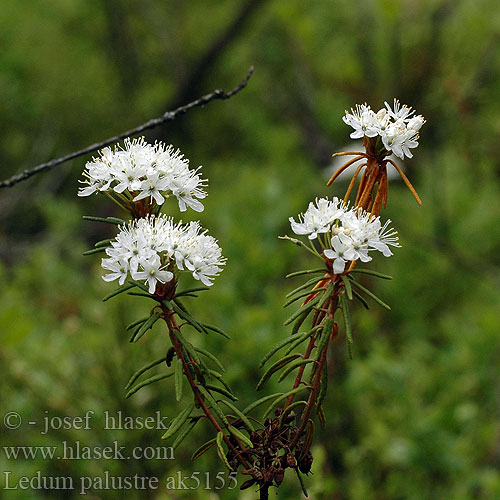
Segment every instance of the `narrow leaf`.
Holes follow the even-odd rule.
[[[202,286],[200,287],[196,287],[184,290],[181,291],[176,293],[176,298],[179,297],[199,291],[204,291],[209,290],[209,287]]]
[[[225,332],[221,329],[215,326],[209,324],[203,323],[202,322],[202,327],[209,330],[213,331],[223,336],[228,339],[232,338],[230,336],[230,335]]]
[[[180,429],[187,420],[195,407],[195,403],[191,403],[182,410],[178,415],[178,416],[173,419],[168,429],[160,439],[167,439],[173,436],[176,432],[180,430]]]
[[[216,437],[217,452],[220,458],[229,470],[233,470],[232,469],[228,461],[225,453],[223,447],[223,439],[224,435],[223,435],[222,431],[219,431]]]
[[[137,342],[148,330],[152,328],[155,323],[160,319],[161,315],[158,313],[154,313],[145,321],[131,340],[131,342]]]
[[[300,483],[302,491],[305,497],[308,498],[308,493],[305,487],[302,476],[298,469],[299,468],[296,468],[294,469],[296,473]]]
[[[315,359],[316,361],[320,361],[319,360],[325,347],[329,341],[334,322],[332,319],[328,318],[324,321],[320,336],[318,340],[316,348],[317,348]]]
[[[219,360],[211,353],[210,352],[198,347],[195,347],[195,350],[199,352],[199,353],[213,361],[222,372],[226,372],[223,366]]]
[[[364,308],[368,310],[370,309],[369,305],[365,299],[360,293],[355,290],[352,290],[353,294],[362,304]]]
[[[349,279],[344,276],[342,276],[342,280],[344,284],[346,293],[349,300],[353,300],[352,287]]]
[[[175,440],[172,445],[172,449],[176,449],[181,443],[191,432],[201,418],[202,417],[193,417],[188,424],[189,425],[184,426],[181,432],[179,432]]]
[[[296,401],[288,406],[283,412],[280,417],[280,427],[282,426],[285,420],[285,417],[289,414],[296,408],[299,406],[303,405],[307,406],[307,402],[305,401]]]
[[[316,273],[325,273],[328,271],[324,268],[320,268],[318,269],[314,269],[299,271],[291,273],[285,276],[288,278],[309,274]]]
[[[85,215],[81,217],[85,220],[107,223],[118,225],[126,224],[125,220],[113,217],[107,217],[105,218],[93,216],[87,216]]]
[[[283,306],[285,308],[304,297],[320,292],[325,289],[321,288],[314,288],[299,294],[293,297],[286,302]]]
[[[268,368],[259,381],[256,390],[259,391],[263,387],[265,383],[270,377],[274,373],[283,367],[290,362],[296,359],[301,356],[298,354],[291,354],[277,361],[272,365]]]
[[[238,398],[235,396],[229,391],[224,388],[220,387],[210,384],[206,384],[206,388],[213,391],[225,396],[233,401],[238,401]]]
[[[354,273],[358,273],[371,275],[384,279],[389,280],[393,280],[392,276],[381,273],[377,271],[366,269],[355,269],[350,272]]]
[[[149,317],[149,316],[142,318],[129,324],[126,328],[127,331],[131,330],[135,328],[146,321]]]
[[[129,290],[135,286],[135,284],[130,284],[130,283],[122,286],[112,292],[104,297],[102,300],[104,302],[120,294]]]
[[[96,248],[83,252],[83,255],[86,256],[102,252],[105,252],[106,248],[104,247],[98,247],[100,248]]]
[[[162,357],[161,357],[149,363],[138,370],[132,375],[129,381],[125,387],[125,390],[128,390],[132,385],[142,374],[161,363],[166,359]]]
[[[346,332],[346,338],[349,355],[351,359],[353,358],[352,353],[353,338],[352,337],[352,329],[350,317],[350,313],[348,303],[344,296],[341,296],[340,300],[341,304],[344,321]]]
[[[320,281],[324,279],[324,277],[316,277],[309,279],[309,280],[293,290],[287,294],[286,295],[285,297],[288,298],[292,297],[294,294],[298,293],[307,288]]]
[[[300,386],[288,392],[284,394],[283,394],[274,400],[273,402],[268,408],[265,413],[263,417],[265,419],[271,412],[280,402],[285,400],[290,396],[299,392],[307,388],[303,387],[300,387]]]
[[[210,440],[201,445],[193,454],[191,458],[192,462],[198,458],[214,445],[215,445],[216,441],[216,438],[214,438]]]
[[[225,404],[229,408],[239,417],[250,432],[254,432],[254,427],[253,425],[243,412],[236,407],[236,406],[229,402],[225,400],[221,400],[221,403]]]
[[[302,306],[290,317],[285,321],[284,326],[286,326],[291,323],[295,320],[300,317],[307,312],[309,312],[319,301],[321,297],[321,294],[320,294],[313,299],[303,306]]]
[[[282,373],[278,379],[278,382],[280,382],[290,373],[295,369],[301,366],[315,361],[311,359],[297,359],[297,360],[291,363]]]
[[[274,354],[287,345],[292,342],[304,336],[303,332],[298,334],[292,335],[288,337],[281,341],[272,348],[264,357],[261,361],[258,368],[262,368],[265,364]]]
[[[247,447],[252,448],[253,448],[253,444],[251,440],[244,434],[233,426],[229,424],[228,428],[231,433],[231,434],[244,443]]]
[[[244,414],[248,414],[259,406],[275,398],[284,394],[285,393],[276,393],[264,397],[254,402],[248,406],[242,411]]]
[[[157,375],[147,379],[139,384],[135,386],[127,392],[126,397],[127,398],[128,398],[134,394],[140,389],[155,382],[171,377],[173,374],[173,372],[165,374]]]
[[[317,405],[318,410],[318,412],[321,407],[325,398],[327,393],[328,383],[328,373],[327,360],[325,360],[322,373],[321,374],[320,389],[316,405]]]
[[[107,239],[99,241],[94,244],[94,247],[105,247],[109,246],[112,241],[114,241],[114,239]]]
[[[199,384],[198,388],[199,390],[203,395],[205,397],[209,404],[214,410],[225,425],[229,425],[229,423],[224,413],[213,397],[206,388]]]
[[[178,359],[176,363],[175,364],[175,372],[174,381],[176,397],[176,401],[180,401],[182,397],[183,387],[183,364],[181,359]]]
[[[352,278],[351,280],[352,284],[374,300],[380,305],[385,308],[389,310],[391,310],[390,306],[384,302],[377,296],[372,292],[356,281],[355,282]]]

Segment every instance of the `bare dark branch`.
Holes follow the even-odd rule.
[[[162,124],[173,120],[194,108],[201,107],[214,100],[224,100],[230,98],[245,88],[249,80],[253,73],[254,68],[250,67],[248,73],[238,86],[228,92],[222,89],[218,89],[172,111],[165,112],[162,116],[152,119],[141,125],[133,129],[127,131],[98,143],[93,144],[85,148],[67,155],[39,165],[31,169],[28,169],[5,180],[0,182],[0,188],[11,187],[39,173],[47,171],[54,167],[73,159],[87,154],[129,137],[137,135],[147,130],[155,128]]]

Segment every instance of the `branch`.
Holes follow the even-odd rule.
[[[254,70],[252,66],[243,80],[235,88],[228,92],[222,89],[218,89],[172,111],[165,112],[162,116],[152,119],[141,125],[133,129],[127,131],[98,143],[93,144],[85,148],[67,155],[39,165],[31,169],[22,172],[0,182],[0,188],[11,187],[39,173],[47,171],[54,167],[73,159],[87,154],[129,137],[139,134],[147,130],[155,128],[164,123],[171,121],[197,107],[201,107],[214,100],[224,100],[230,98],[245,88]]]

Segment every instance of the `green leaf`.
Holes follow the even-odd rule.
[[[85,220],[107,223],[117,225],[122,225],[128,223],[125,220],[114,217],[106,217],[106,218],[91,216],[87,216],[85,215],[81,217]]]
[[[264,397],[254,402],[248,406],[243,410],[241,411],[245,414],[248,414],[259,406],[274,398],[275,398],[284,394],[285,393],[276,393]]]
[[[313,422],[310,418],[307,423],[307,428],[306,430],[304,439],[303,444],[299,458],[300,461],[307,453],[310,449],[312,442],[313,435],[314,431],[314,424]]]
[[[295,322],[292,329],[292,335],[296,334],[302,325],[309,315],[310,309],[308,310],[306,310]]]
[[[286,326],[294,321],[300,317],[307,312],[309,312],[319,301],[321,297],[321,293],[317,296],[306,304],[302,306],[290,317],[285,321],[284,326]]]
[[[132,375],[129,381],[125,387],[125,390],[128,390],[137,379],[144,373],[154,367],[162,363],[165,359],[165,357],[161,357],[149,363],[138,370]]]
[[[203,395],[205,397],[209,404],[214,410],[225,425],[229,425],[229,423],[224,413],[213,397],[206,388],[201,385],[197,386],[199,390]]]
[[[211,353],[210,352],[198,347],[195,347],[195,350],[199,352],[199,353],[213,361],[222,372],[226,372],[223,366],[219,360]]]
[[[187,352],[193,359],[197,365],[202,366],[202,364],[201,360],[198,355],[198,354],[192,344],[186,340],[180,331],[181,330],[177,330],[173,333],[179,341]]]
[[[286,293],[286,298],[291,298],[294,294],[298,293],[312,285],[324,279],[324,277],[315,277],[310,279],[306,282],[293,290],[287,294]]]
[[[289,354],[304,341],[311,337],[312,334],[320,328],[321,328],[321,325],[318,325],[313,328],[307,332],[301,334],[303,338],[300,338],[295,341],[289,347],[285,352],[284,354],[285,356]]]
[[[224,388],[219,387],[211,384],[206,384],[206,388],[213,391],[225,396],[233,401],[238,401],[238,398],[235,396],[229,391]]]
[[[188,436],[199,421],[202,417],[192,417],[188,425],[184,426],[183,428],[178,434],[175,440],[172,445],[172,448],[175,449],[179,446],[184,439]]]
[[[335,286],[332,282],[325,291],[320,295],[320,299],[315,307],[315,308],[319,310],[323,308],[323,307],[327,301],[331,296],[334,290]]]
[[[154,313],[145,321],[134,336],[132,337],[131,342],[137,342],[148,330],[152,328],[155,323],[160,319],[161,315],[158,313]]]
[[[259,391],[270,377],[274,373],[282,368],[292,361],[296,359],[301,356],[298,354],[291,354],[277,361],[267,369],[265,373],[262,376],[257,385],[256,390]]]
[[[380,299],[379,297],[359,283],[353,279],[351,277],[351,282],[352,284],[374,300],[380,305],[385,308],[391,311],[391,307]]]
[[[346,276],[341,276],[342,280],[344,284],[346,293],[349,300],[351,300],[353,299],[352,288],[350,281]]]
[[[312,359],[298,359],[290,364],[282,373],[278,379],[278,382],[280,382],[292,371],[297,368],[301,366],[316,361]]]
[[[319,361],[322,353],[330,339],[330,335],[333,327],[334,322],[331,318],[327,318],[322,325],[323,325],[320,336],[317,340],[315,360]]]
[[[288,278],[309,274],[316,273],[325,273],[328,271],[324,268],[317,268],[319,269],[314,269],[299,271],[291,273],[285,276]]]
[[[290,336],[281,341],[272,348],[264,357],[259,364],[259,368],[262,368],[265,364],[274,354],[287,345],[292,342],[304,336],[304,333],[298,333]]]
[[[180,401],[182,397],[183,387],[183,364],[181,359],[178,359],[175,364],[174,373],[175,373],[174,380],[175,389],[176,397],[176,401]]]
[[[174,418],[170,425],[168,429],[160,439],[167,439],[173,436],[181,427],[187,420],[191,413],[195,407],[195,403],[191,403],[182,410],[177,417]]]
[[[83,252],[83,255],[86,256],[102,252],[105,252],[106,248],[104,247],[98,247],[100,248],[96,248]]]
[[[94,244],[94,247],[105,247],[109,246],[112,241],[114,241],[114,237],[113,239],[107,239],[99,241]]]
[[[366,269],[355,269],[350,272],[352,273],[358,273],[371,275],[384,279],[389,280],[393,280],[392,276],[387,275],[379,272],[377,271]]]
[[[368,310],[370,309],[369,305],[365,299],[360,293],[355,290],[352,290],[353,294],[362,304],[364,308]]]
[[[223,448],[223,440],[224,436],[222,432],[223,431],[219,431],[216,437],[217,452],[220,458],[224,463],[229,470],[233,470],[232,469],[228,461]]]
[[[216,438],[214,438],[210,440],[201,445],[193,454],[191,458],[192,462],[198,458],[213,446],[216,442]]]
[[[247,447],[252,448],[253,448],[253,444],[251,440],[245,435],[240,431],[231,425],[229,425],[228,428],[231,433],[231,434],[244,443]]]
[[[176,298],[183,296],[187,294],[190,294],[194,292],[200,291],[204,291],[209,290],[209,287],[202,286],[200,287],[196,287],[184,290],[181,291],[176,293]]]
[[[307,402],[305,401],[296,401],[288,406],[283,412],[280,417],[280,428],[284,422],[285,417],[295,408],[296,408],[301,405],[303,405],[307,406]]]
[[[308,493],[305,487],[302,476],[298,469],[299,468],[294,468],[295,471],[299,480],[301,487],[303,493],[306,498],[308,497]]]
[[[133,322],[129,324],[126,328],[127,331],[131,330],[143,323],[150,317],[148,316]]]
[[[157,375],[147,379],[139,384],[135,386],[127,392],[126,397],[127,398],[128,398],[134,394],[140,389],[146,386],[161,380],[171,377],[173,374],[173,372],[165,374]]]
[[[316,405],[319,411],[325,398],[327,393],[328,383],[328,376],[327,359],[325,359],[325,364],[324,362],[323,370],[321,374],[320,389]]]
[[[307,388],[303,387],[300,386],[288,392],[283,394],[274,400],[273,402],[268,408],[265,413],[263,417],[263,419],[267,418],[267,417],[271,412],[280,402],[285,400],[290,396],[299,392]]]
[[[236,407],[236,406],[229,402],[225,400],[221,400],[221,403],[225,404],[229,408],[239,417],[250,432],[254,432],[254,427],[250,421],[243,412]]]
[[[228,339],[232,338],[230,336],[230,335],[225,332],[221,329],[215,326],[209,324],[203,323],[201,324],[203,328],[213,331],[223,336]]]
[[[178,316],[179,316],[185,321],[190,324],[194,328],[201,333],[203,333],[203,329],[202,328],[196,320],[183,309],[184,308],[179,307],[178,303],[175,299],[173,304],[172,305],[173,309]]]
[[[102,300],[104,302],[120,294],[129,290],[135,286],[137,285],[130,283],[129,283],[120,287],[104,297]]]
[[[341,304],[344,321],[346,332],[346,338],[349,355],[351,359],[353,358],[352,353],[353,338],[352,337],[352,328],[351,324],[349,306],[345,296],[341,296],[340,300]]]
[[[300,293],[294,297],[293,297],[286,302],[283,306],[285,308],[287,307],[296,301],[302,299],[300,298],[306,297],[315,293],[319,292],[323,290],[322,288],[314,288],[302,293]]]

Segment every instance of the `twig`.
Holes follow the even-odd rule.
[[[127,131],[98,143],[93,144],[85,148],[67,155],[39,165],[31,169],[26,170],[7,179],[0,182],[0,188],[11,187],[39,173],[47,171],[54,167],[73,159],[84,155],[110,145],[127,137],[139,134],[147,130],[155,128],[162,124],[173,120],[194,108],[203,106],[214,100],[224,100],[230,98],[245,88],[254,70],[252,66],[243,80],[235,88],[228,92],[222,89],[218,89],[172,111],[165,112],[162,116],[152,119],[141,125],[133,129]]]

